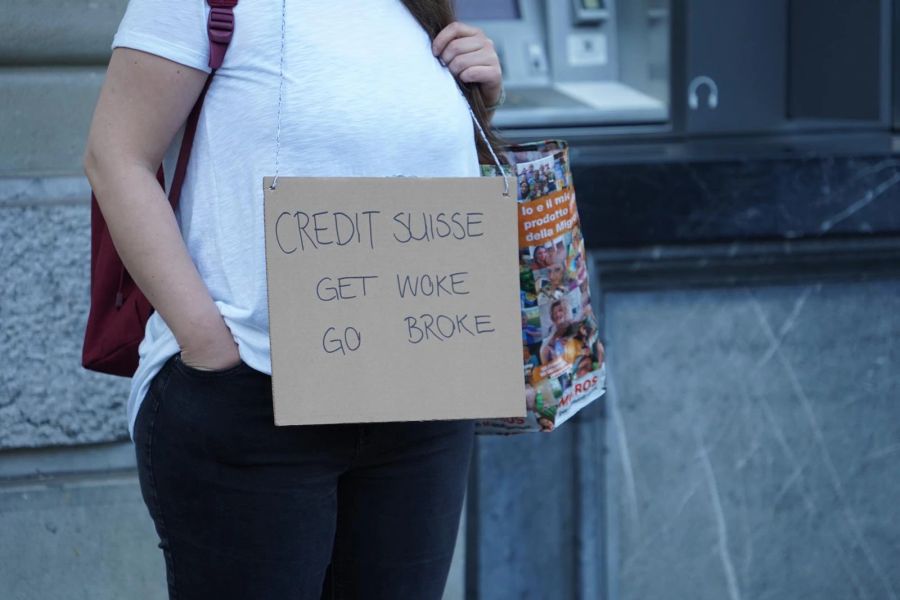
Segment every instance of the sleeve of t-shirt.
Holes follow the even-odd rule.
[[[187,66],[208,72],[209,48],[206,27],[206,3],[202,0],[130,0],[125,14],[113,39],[112,48],[123,47],[139,50],[159,56]]]

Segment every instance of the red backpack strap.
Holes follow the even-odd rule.
[[[233,36],[234,26],[234,19],[233,8],[238,4],[238,0],[207,0],[210,10],[207,23],[207,30],[209,42],[209,66],[212,70],[191,112],[188,116],[169,195],[170,203],[174,210],[178,205],[202,107],[206,95],[216,71],[222,64],[226,53]]]

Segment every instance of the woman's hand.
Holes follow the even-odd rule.
[[[479,29],[460,22],[453,22],[438,33],[433,42],[433,51],[458,79],[465,83],[475,83],[480,85],[487,106],[495,105],[499,100],[503,89],[500,62],[492,41]]]
[[[208,325],[204,326],[199,325],[192,330],[191,335],[181,346],[181,359],[184,364],[195,369],[207,371],[217,371],[224,370],[237,365],[241,360],[238,348],[231,332],[217,311],[215,316]]]

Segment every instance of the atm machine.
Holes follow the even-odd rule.
[[[621,125],[664,123],[669,120],[668,91],[668,0],[455,0],[457,19],[482,28],[495,43],[504,74],[507,100],[493,118],[494,125],[504,130],[516,129]]]

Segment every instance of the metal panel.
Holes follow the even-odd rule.
[[[686,78],[681,89],[675,89],[673,93],[682,95],[686,104],[686,128],[689,133],[730,133],[764,131],[778,128],[785,123],[785,99],[787,10],[784,0],[759,0],[751,3],[741,0],[686,0],[685,44]]]
[[[789,28],[789,113],[793,119],[838,119],[880,121],[882,117],[882,73],[886,71],[889,59],[885,51],[882,30],[884,2],[880,0],[857,0],[850,5],[844,0],[794,0],[790,3]]]
[[[609,501],[618,527],[611,562],[612,600],[720,600],[724,598],[812,598],[834,600],[853,598],[895,598],[900,587],[900,569],[896,560],[900,529],[893,517],[900,486],[894,474],[900,465],[897,393],[896,337],[900,332],[899,280],[795,282],[791,285],[734,287],[606,293],[610,376],[608,445]],[[818,272],[829,270],[826,260]]]
[[[896,35],[900,34],[900,1],[894,1],[893,3],[888,34],[888,39],[892,44],[892,51],[891,56],[893,65],[900,65],[900,42],[894,41]],[[900,129],[900,73],[895,68],[890,69],[892,98],[892,116],[894,129]]]

